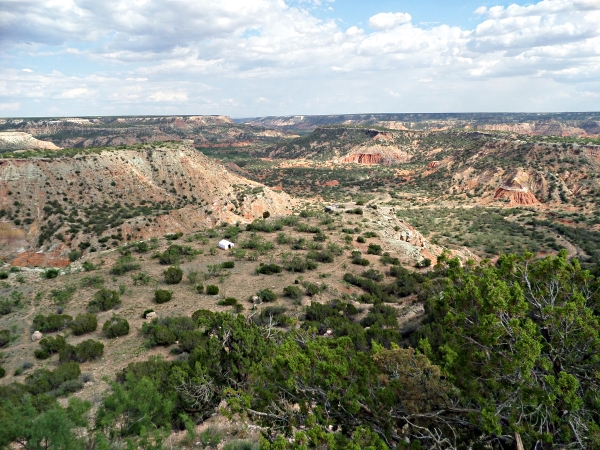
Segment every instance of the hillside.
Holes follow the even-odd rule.
[[[2,254],[6,257],[25,250],[36,252],[40,250],[51,252],[53,258],[61,256],[62,265],[68,264],[67,254],[72,251],[111,248],[125,240],[147,239],[170,232],[186,232],[225,221],[233,223],[250,221],[267,211],[279,215],[289,213],[293,203],[285,193],[273,191],[260,184],[240,177],[227,171],[223,166],[194,149],[189,141],[122,148],[104,148],[86,151],[74,151],[58,153],[42,153],[37,157],[0,159],[0,213],[4,222],[1,230]]]

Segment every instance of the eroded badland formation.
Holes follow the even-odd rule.
[[[219,335],[219,348],[228,355],[240,348],[219,333],[226,325],[205,325],[211,312],[236,311],[249,329],[281,344],[281,334],[300,329],[331,340],[345,336],[360,350],[418,346],[424,329],[433,330],[431,311],[425,308],[426,300],[443,287],[442,277],[447,259],[456,257],[462,266],[497,261],[500,254],[531,252],[534,257],[555,256],[562,250],[596,274],[600,255],[600,113],[561,114],[402,114],[274,117],[233,120],[224,116],[112,117],[26,119],[0,119],[0,304],[0,364],[5,373],[0,385],[62,400],[69,396],[90,401],[93,415],[107,407],[103,399],[113,391],[107,383],[128,368],[139,375],[150,357],[161,356],[172,367],[199,359],[200,348]],[[250,381],[232,369],[219,368],[230,378],[218,381],[211,371],[190,375],[187,367],[160,380],[173,388],[175,418],[155,426],[181,448],[222,448],[224,441],[245,439],[250,446],[266,433],[268,420],[282,421],[313,407],[299,399],[281,397],[262,409],[226,420],[219,406],[236,404],[231,395],[225,402],[225,388],[247,392]],[[31,340],[35,330],[74,347],[91,339],[103,344],[103,351],[91,358],[71,356],[83,373],[43,389],[36,384],[46,370],[57,370],[68,356]],[[416,440],[417,428],[403,415],[386,444]],[[103,325],[116,316],[127,321],[129,331],[114,339]],[[79,334],[75,317],[91,312],[98,324]],[[119,302],[99,308],[99,292],[114,292]],[[112,445],[122,445],[130,438],[140,446],[139,435],[125,433],[111,438]],[[188,415],[196,431],[187,434],[179,413]],[[293,419],[293,429],[307,430],[309,419]],[[182,269],[178,281],[171,283],[166,268]],[[234,249],[217,248],[221,238],[235,243]],[[263,348],[255,340],[248,348]]]

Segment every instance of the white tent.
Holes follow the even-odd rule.
[[[235,245],[235,244],[225,239],[222,239],[218,244],[219,248],[224,249],[230,249],[234,247]]]

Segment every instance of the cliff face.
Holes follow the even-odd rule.
[[[205,226],[213,226],[221,222],[248,222],[268,211],[274,216],[291,213],[292,201],[286,193],[274,191],[260,184],[230,173],[225,167],[196,150],[188,142],[153,148],[114,150],[54,159],[0,159],[0,212],[7,219],[4,250],[9,253],[18,250],[53,250],[59,245],[64,246],[64,251],[55,257],[62,256],[81,242],[90,240],[90,245],[98,246],[102,238],[116,235],[134,240],[160,236],[170,232],[191,232]],[[18,236],[11,240],[8,235]]]
[[[22,132],[0,132],[0,151],[28,150],[31,149],[59,150],[60,148],[51,142],[38,140],[30,134]]]
[[[341,161],[343,163],[355,163],[369,165],[378,164],[382,164],[383,158],[381,154],[374,154],[356,153],[342,158]]]
[[[335,162],[344,163],[353,163],[369,165],[380,164],[391,165],[406,162],[410,159],[410,155],[406,152],[399,148],[394,146],[370,145],[355,148],[348,154],[345,157],[334,160]]]

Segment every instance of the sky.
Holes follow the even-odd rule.
[[[429,112],[545,112],[600,110],[600,0],[544,0],[532,3],[477,0],[11,0],[0,0],[0,117],[226,114],[235,118],[276,115]]]

